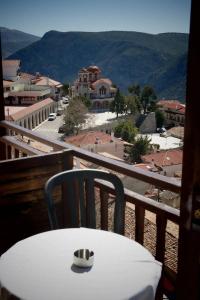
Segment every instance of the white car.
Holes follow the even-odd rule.
[[[69,98],[67,97],[62,97],[62,100],[63,104],[68,104],[69,102]]]
[[[56,113],[50,113],[48,117],[48,120],[51,121],[56,119]]]

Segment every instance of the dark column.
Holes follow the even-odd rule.
[[[193,0],[191,8],[190,33],[189,40],[188,65],[187,74],[186,107],[185,123],[184,142],[183,167],[180,215],[180,235],[178,261],[178,300],[195,300],[200,299],[200,216],[200,116],[199,81],[200,59],[200,44],[199,40],[200,34],[200,10],[198,0]]]
[[[4,99],[3,84],[3,80],[2,63],[2,58],[1,41],[1,32],[0,35],[0,121],[5,120],[4,103]],[[6,146],[5,144],[0,142],[0,160],[2,160],[6,159]],[[6,133],[6,129],[1,127],[0,128],[0,137],[5,135]]]

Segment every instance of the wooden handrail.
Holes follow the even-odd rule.
[[[27,153],[29,155],[39,155],[44,154],[43,152],[36,149],[23,142],[17,140],[12,136],[2,136],[4,137],[0,137],[0,142],[4,143],[10,146],[13,146],[20,151]]]
[[[0,126],[26,136],[33,139],[52,147],[55,150],[69,149],[73,151],[73,155],[77,157],[88,161],[96,164],[103,167],[110,169],[125,175],[129,176],[156,186],[163,189],[169,190],[176,193],[179,193],[181,188],[181,182],[172,179],[163,175],[140,169],[132,165],[109,158],[103,156],[95,153],[89,152],[88,150],[82,149],[73,145],[47,138],[39,134],[7,121],[1,121]]]

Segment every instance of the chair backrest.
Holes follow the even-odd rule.
[[[67,209],[69,209],[73,226],[71,227],[77,227],[77,216],[79,220],[79,226],[87,227],[92,228],[96,228],[95,196],[95,180],[101,180],[106,181],[110,183],[114,186],[115,190],[115,199],[114,222],[114,232],[121,234],[125,233],[124,232],[124,217],[125,211],[124,190],[123,185],[120,179],[115,175],[106,171],[104,171],[93,169],[83,169],[79,170],[75,169],[76,170],[71,170],[62,172],[50,178],[47,182],[45,186],[45,197],[48,207],[48,211],[51,228],[55,229],[59,228],[58,221],[53,198],[52,194],[55,187],[61,185],[63,192],[65,189],[65,197],[63,201],[68,202]]]

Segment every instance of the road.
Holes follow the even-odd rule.
[[[59,116],[57,116],[55,120],[51,121],[46,120],[33,130],[34,131],[39,133],[43,135],[47,138],[55,139],[56,140],[60,140],[62,136],[62,133],[58,133],[58,129],[63,123],[63,115]]]

